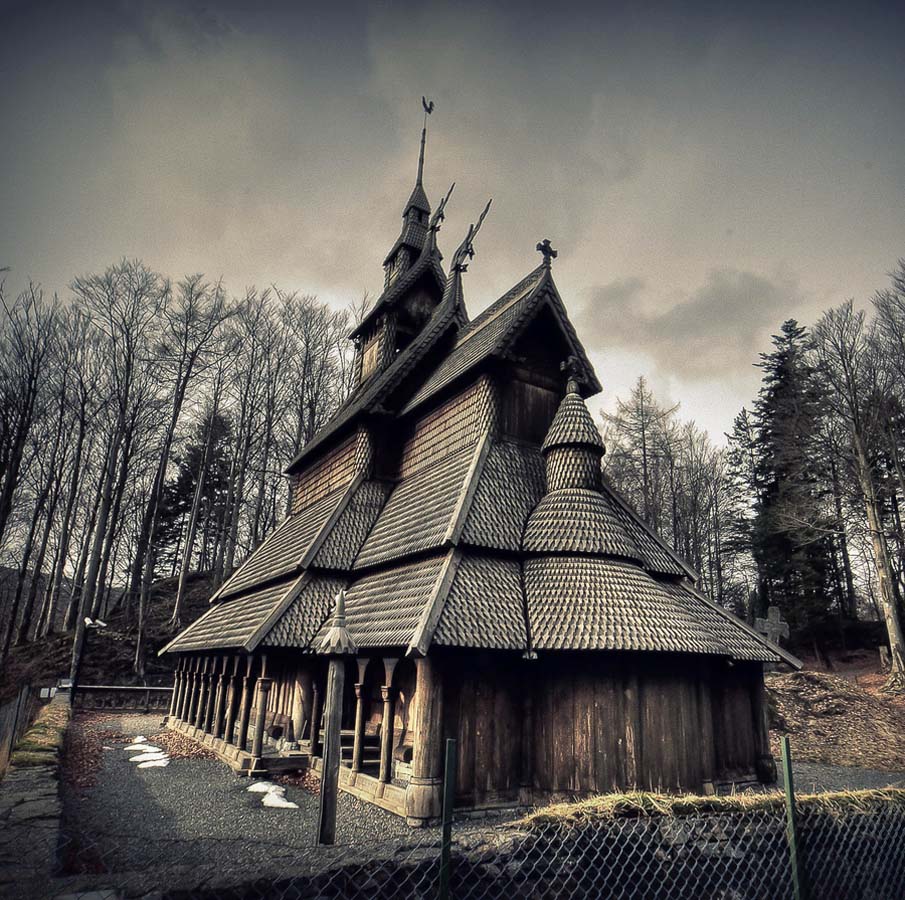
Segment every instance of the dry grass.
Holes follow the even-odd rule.
[[[47,704],[41,710],[33,725],[23,736],[17,744],[10,758],[10,765],[21,768],[42,765],[54,765],[62,748],[70,715],[69,708],[63,704]]]
[[[513,827],[534,827],[552,824],[576,826],[607,819],[630,818],[678,817],[712,813],[746,812],[782,809],[785,801],[783,793],[777,791],[768,793],[750,793],[721,796],[705,796],[691,795],[677,796],[643,792],[601,795],[572,803],[557,803],[536,810],[512,823]],[[832,814],[871,813],[880,805],[892,805],[905,808],[905,789],[887,788],[882,789],[834,792],[796,795],[798,809],[816,810]]]

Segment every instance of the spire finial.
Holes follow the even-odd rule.
[[[492,197],[488,202],[480,215],[476,224],[469,225],[468,231],[464,240],[454,254],[452,258],[451,269],[452,272],[463,272],[467,270],[468,263],[467,261],[474,257],[474,249],[473,242],[479,231],[492,203]]]
[[[418,185],[422,185],[426,138],[427,118],[434,110],[434,102],[426,99],[426,97],[422,96],[422,105],[424,112],[422,132],[418,167],[417,180]]]
[[[578,394],[581,381],[581,366],[580,362],[576,356],[570,355],[567,359],[560,364],[560,369],[567,374],[567,380],[566,393],[571,394]]]
[[[336,597],[332,620],[320,644],[320,652],[332,655],[352,654],[357,651],[357,646],[346,628],[345,605],[345,590],[340,590]]]
[[[545,239],[536,245],[536,250],[542,254],[543,258],[543,264],[545,268],[550,269],[551,267],[552,259],[558,258],[558,251],[553,248],[549,239]]]

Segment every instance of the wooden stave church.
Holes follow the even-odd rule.
[[[358,651],[347,663],[341,788],[423,825],[440,815],[443,739],[458,738],[457,808],[535,804],[628,788],[704,791],[755,781],[770,783],[777,777],[768,742],[763,664],[800,662],[694,589],[695,572],[645,524],[601,477],[602,440],[584,401],[601,389],[553,281],[549,241],[538,245],[544,261],[472,321],[465,310],[462,282],[478,228],[472,227],[445,273],[436,240],[448,195],[433,215],[422,182],[425,134],[423,130],[416,185],[404,209],[402,232],[384,261],[385,291],[351,336],[356,345],[355,387],[345,404],[289,465],[291,512],[211,598],[211,608],[160,651],[179,654],[169,725],[207,743],[239,772],[254,773],[320,765],[326,658],[318,651],[339,591],[345,591],[347,627]]]

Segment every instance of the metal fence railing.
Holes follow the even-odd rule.
[[[314,840],[248,839],[238,827],[232,837],[198,830],[187,840],[179,823],[169,823],[152,847],[114,829],[86,832],[64,827],[60,834],[57,867],[48,886],[33,880],[14,896],[80,896],[108,890],[115,896],[143,896],[293,900],[339,898],[359,900],[505,900],[661,900],[900,900],[905,894],[905,799],[902,791],[884,790],[841,796],[837,802],[796,798],[789,779],[789,807],[776,795],[731,810],[704,803],[675,804],[668,810],[636,803],[604,815],[591,810],[564,816],[552,810],[509,821],[445,821],[445,827],[416,830],[366,843],[316,846]],[[795,814],[795,831],[791,830],[790,808]]]

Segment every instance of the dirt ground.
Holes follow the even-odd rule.
[[[843,661],[834,661],[834,672],[807,670],[785,674],[768,674],[766,680],[771,708],[771,736],[774,754],[779,755],[779,739],[782,734],[789,734],[794,756],[798,760],[841,766],[853,766],[885,771],[905,771],[905,697],[881,693],[885,677],[878,669],[875,654],[855,654]]]

